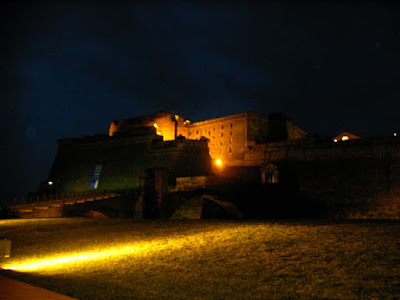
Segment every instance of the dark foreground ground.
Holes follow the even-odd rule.
[[[206,299],[215,298],[337,298],[348,299],[371,298],[400,298],[400,221],[372,221],[335,223],[315,221],[256,221],[252,222],[194,221],[136,222],[129,220],[105,219],[79,219],[0,220],[0,235],[5,235],[12,240],[12,258],[0,260],[0,266],[4,269],[0,273],[48,289],[81,299],[162,298]]]

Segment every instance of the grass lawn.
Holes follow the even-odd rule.
[[[79,219],[0,220],[0,235],[5,233],[12,242],[12,258],[0,260],[0,267],[5,268],[1,273],[29,283],[81,299],[161,298],[198,299],[336,298],[349,299],[370,298],[387,299],[400,297],[400,222],[370,222],[324,223],[312,221],[291,222],[281,221],[252,222],[210,221],[157,221],[139,222],[117,219]]]

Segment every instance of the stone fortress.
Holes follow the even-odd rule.
[[[283,190],[292,190],[306,198],[329,205],[336,212],[357,217],[370,215],[396,218],[400,217],[400,174],[399,170],[400,144],[396,137],[361,138],[350,133],[344,133],[335,138],[324,140],[310,136],[295,124],[292,119],[281,113],[263,114],[248,112],[192,123],[177,115],[167,112],[158,112],[154,114],[111,122],[109,134],[99,134],[87,137],[58,140],[58,151],[47,180],[41,184],[40,193],[77,192],[91,190],[132,190],[143,189],[151,181],[153,186],[162,185],[157,188],[158,193],[172,192],[209,187],[223,182],[279,185]],[[280,201],[278,197],[265,195],[266,201]]]
[[[248,149],[252,149],[259,144],[280,141],[301,139],[307,137],[306,133],[294,124],[292,120],[282,114],[274,114],[266,115],[248,112],[192,123],[179,116],[166,112],[158,112],[157,114],[123,120],[115,121],[111,123],[109,134],[111,136],[117,135],[123,133],[134,133],[136,128],[147,127],[154,127],[157,135],[162,136],[164,141],[169,141],[184,138],[190,140],[208,140],[208,145],[210,157],[214,161],[219,160],[228,166],[241,166],[260,165],[260,162],[256,162],[249,160],[246,156]]]

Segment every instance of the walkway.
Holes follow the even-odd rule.
[[[49,300],[72,300],[76,299],[41,288],[28,284],[0,275],[0,300],[27,300],[25,299],[34,300],[40,300],[44,299]]]

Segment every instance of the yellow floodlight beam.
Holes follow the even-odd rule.
[[[66,266],[78,267],[85,264],[97,262],[103,260],[120,258],[123,259],[129,256],[141,255],[141,257],[146,255],[168,249],[178,250],[193,244],[199,245],[205,243],[204,239],[214,238],[218,235],[218,240],[223,239],[230,236],[223,234],[232,231],[238,231],[238,229],[232,229],[228,230],[222,230],[210,231],[206,233],[202,233],[165,240],[157,240],[150,242],[140,242],[120,245],[108,248],[83,252],[75,252],[63,253],[38,259],[27,259],[20,261],[10,262],[1,266],[0,267],[7,270],[13,270],[23,272],[55,271],[60,270],[64,273]]]
[[[52,256],[42,259],[32,260],[28,260],[12,265],[6,265],[1,268],[5,269],[26,272],[32,272],[41,270],[46,269],[54,269],[61,268],[68,264],[78,264],[83,263],[89,261],[98,260],[120,256],[125,255],[131,255],[141,251],[145,250],[146,247],[142,246],[134,246],[130,246],[120,247],[111,248],[106,250],[100,251],[91,251],[79,253],[66,253],[58,255]]]

